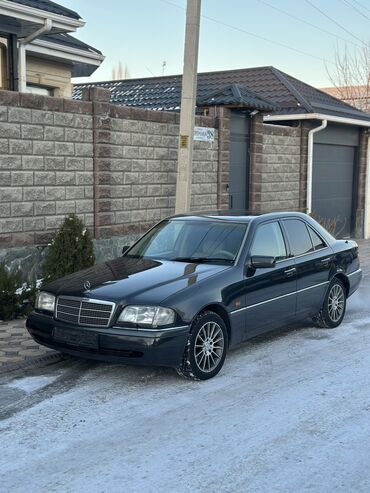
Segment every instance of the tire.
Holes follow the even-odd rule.
[[[185,349],[182,364],[176,371],[182,376],[196,380],[206,380],[211,378],[218,374],[222,367],[225,361],[228,344],[228,335],[226,326],[222,318],[212,311],[204,311],[198,315],[192,324],[191,331]]]
[[[315,320],[318,326],[322,328],[334,328],[340,325],[344,317],[346,309],[346,302],[347,294],[343,283],[338,278],[334,278],[331,282],[325,296],[322,308],[318,316]]]

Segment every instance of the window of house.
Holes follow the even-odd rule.
[[[26,88],[26,92],[34,94],[42,95],[47,96],[53,96],[54,94],[54,89],[49,87],[36,84],[27,84]]]
[[[292,249],[292,254],[295,256],[302,255],[313,251],[314,250],[310,235],[304,222],[299,220],[290,219],[284,221],[284,226],[287,232],[289,240],[290,245]]]
[[[254,238],[250,253],[251,256],[265,256],[274,257],[278,261],[286,258],[287,254],[284,240],[279,223],[275,222],[264,224],[258,227]]]

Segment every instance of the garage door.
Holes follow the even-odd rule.
[[[353,187],[354,167],[356,147],[350,146],[323,144],[315,144],[313,157],[312,208],[315,217],[320,217],[327,221],[336,220],[337,224],[336,234],[341,237],[346,236],[350,236],[352,223],[353,197]]]
[[[348,237],[353,233],[354,225],[353,220],[356,203],[358,150],[359,142],[359,127],[343,125],[329,123],[326,129],[315,134],[314,138],[313,157],[312,209],[314,214],[328,221],[337,221],[336,237]]]

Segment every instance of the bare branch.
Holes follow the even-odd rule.
[[[333,71],[326,66],[326,71],[333,86],[337,91],[337,97],[354,106],[365,111],[370,111],[370,40],[362,43],[362,47],[354,52],[349,52],[347,45],[344,50],[340,50],[338,44],[334,56],[334,67]]]

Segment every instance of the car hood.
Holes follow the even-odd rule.
[[[129,302],[157,304],[177,292],[191,286],[208,277],[231,267],[227,265],[208,264],[133,258],[124,256],[113,260],[105,262],[67,276],[42,286],[42,290],[58,295],[79,296],[125,303]]]

